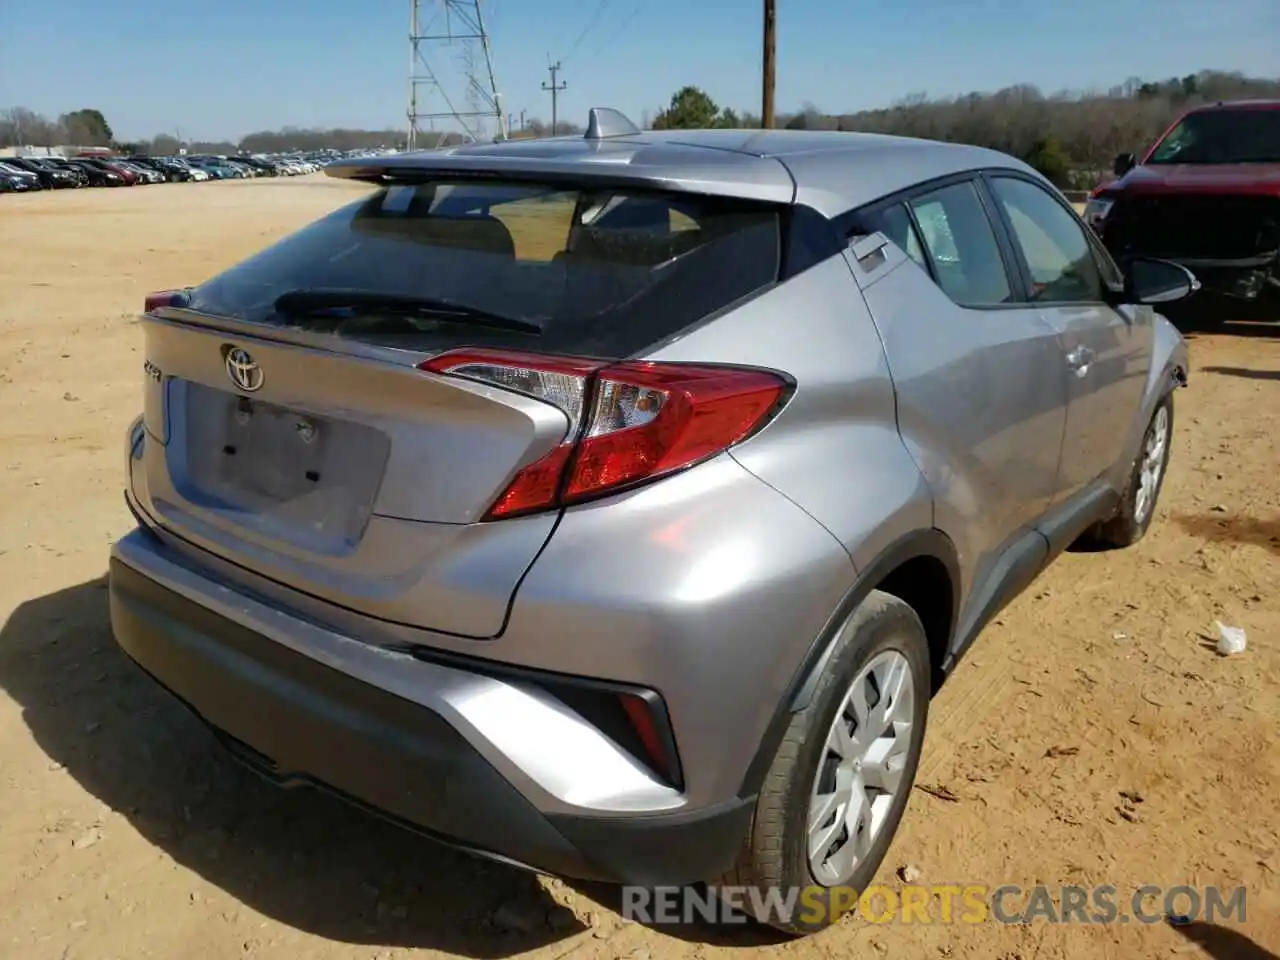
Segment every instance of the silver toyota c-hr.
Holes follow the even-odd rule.
[[[510,142],[334,163],[325,173],[371,184],[357,200],[198,286],[153,295],[146,301],[144,411],[128,433],[127,496],[138,528],[114,545],[110,575],[113,630],[127,655],[198,714],[235,755],[279,783],[323,786],[422,832],[484,856],[567,877],[650,885],[730,878],[749,887],[864,888],[893,838],[917,768],[930,698],[983,626],[1073,542],[1128,546],[1150,525],[1171,449],[1173,392],[1189,372],[1184,340],[1153,308],[1195,292],[1191,274],[1163,260],[1114,263],[1056,189],[1018,160],[979,148],[873,135],[779,131],[639,131],[614,111],[594,110],[587,136]],[[816,920],[764,918],[799,933],[835,920],[834,910]]]

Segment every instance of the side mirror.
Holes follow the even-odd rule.
[[[1113,172],[1118,177],[1123,177],[1129,172],[1137,166],[1137,159],[1133,153],[1123,153],[1116,156],[1113,165]]]
[[[1136,304],[1167,304],[1185,299],[1200,289],[1200,283],[1191,271],[1182,265],[1166,260],[1136,257],[1127,261],[1125,265],[1125,301]]]

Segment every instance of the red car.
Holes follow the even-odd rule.
[[[120,164],[113,163],[108,159],[100,157],[80,157],[77,161],[92,165],[99,169],[113,173],[120,177],[124,185],[130,186],[135,185],[139,182],[140,178],[138,173]]]
[[[1131,153],[1118,156],[1115,166],[1116,179],[1096,189],[1087,204],[1084,216],[1116,259],[1139,255],[1173,260],[1193,270],[1203,287],[1192,303],[1228,307],[1215,312],[1221,320],[1232,314],[1243,319],[1280,319],[1280,100],[1219,102],[1189,110],[1138,161]]]

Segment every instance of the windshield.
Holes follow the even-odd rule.
[[[575,189],[561,185],[437,182],[389,187],[342,208],[195,289],[189,305],[194,310],[256,322],[327,331],[409,349],[432,350],[464,345],[528,347],[529,339],[519,328],[539,329],[538,349],[607,357],[627,356],[777,281],[780,267],[780,214],[777,207],[728,199],[627,190]],[[372,294],[361,301],[353,296],[355,320],[375,318],[388,298],[444,302],[464,310],[517,323],[472,326],[423,318],[389,325],[357,321],[335,330],[332,322],[278,309],[282,294],[316,289]]]
[[[1147,161],[1152,164],[1228,164],[1280,162],[1280,109],[1219,109],[1192,113],[1181,120],[1158,144]]]

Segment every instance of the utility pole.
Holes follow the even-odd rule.
[[[558,94],[567,88],[567,83],[561,82],[557,85],[556,78],[562,68],[561,63],[558,61],[553,64],[549,64],[548,68],[551,80],[550,84],[542,82],[542,90],[551,92],[552,106],[552,113],[551,136],[557,135],[558,112]]]
[[[763,42],[762,97],[761,124],[764,129],[772,128],[774,124],[774,103],[776,59],[775,12],[775,0],[764,0]]]

